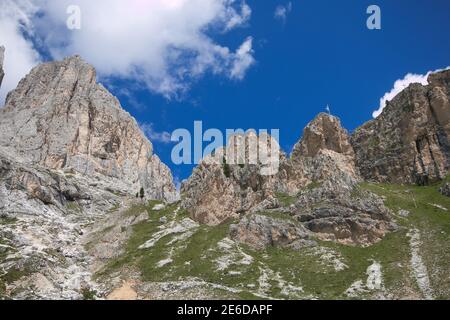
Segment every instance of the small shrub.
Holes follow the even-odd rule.
[[[230,178],[231,174],[231,170],[229,165],[227,164],[226,159],[227,158],[223,157],[223,171],[224,175],[228,178]]]
[[[224,175],[228,178],[230,178],[231,174],[230,166],[228,164],[224,164]]]

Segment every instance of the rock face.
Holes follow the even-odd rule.
[[[302,139],[295,145],[291,157],[291,162],[297,173],[299,172],[308,185],[313,182],[333,181],[336,184],[351,186],[355,184],[360,180],[358,171],[355,165],[354,152],[350,142],[350,137],[345,129],[343,129],[339,119],[331,115],[324,113],[320,113],[313,121],[308,124],[304,130]]]
[[[450,183],[446,182],[448,183],[446,183],[441,187],[439,191],[440,191],[441,194],[446,196],[450,197]]]
[[[352,144],[356,154],[357,165],[364,179],[383,182],[416,184],[423,185],[443,178],[449,173],[450,163],[450,145],[449,141],[450,129],[450,69],[429,76],[429,85],[412,84],[393,99],[378,118],[367,123],[355,131],[352,137]]]
[[[253,133],[246,135],[237,135],[233,137],[225,150],[217,150],[214,156],[207,156],[193,172],[192,176],[182,185],[181,191],[183,195],[182,206],[189,211],[194,219],[199,222],[211,225],[216,225],[233,218],[239,218],[241,214],[254,210],[256,206],[260,209],[277,207],[277,201],[274,195],[277,189],[281,187],[279,175],[265,175],[265,169],[270,170],[270,165],[249,164],[248,158],[246,160],[247,164],[233,165],[223,161],[226,154],[230,154],[242,146],[246,149],[245,155],[248,157],[250,141],[265,143],[267,140],[276,143],[271,137],[265,136],[258,137]]]
[[[83,286],[92,287],[91,274],[89,270],[89,258],[79,240],[83,233],[83,226],[91,224],[114,207],[121,206],[121,198],[106,190],[112,182],[103,181],[94,186],[92,180],[82,175],[67,176],[63,173],[38,166],[21,164],[0,151],[0,269],[7,275],[22,274],[21,278],[6,280],[6,287],[0,280],[0,297],[10,297],[16,299],[82,299],[81,290]]]
[[[324,183],[304,191],[299,194],[294,208],[289,211],[300,221],[301,221],[306,228],[315,233],[317,237],[323,240],[329,240],[345,244],[350,244],[369,245],[377,242],[383,238],[387,232],[396,230],[397,226],[391,221],[389,210],[385,207],[382,199],[368,191],[360,189],[357,185],[351,187],[344,184],[336,185],[330,181],[325,181]]]
[[[171,202],[177,197],[169,169],[153,154],[152,145],[145,137],[134,119],[122,109],[117,100],[95,80],[95,70],[78,57],[72,57],[60,62],[47,63],[34,68],[30,74],[19,83],[18,88],[8,94],[5,107],[0,112],[0,268],[0,297],[19,299],[82,299],[84,288],[97,288],[97,284],[92,280],[92,257],[81,241],[87,227],[103,219],[109,213],[127,205],[130,199],[143,186],[148,198]]]
[[[321,113],[311,122],[308,125],[304,130],[303,137],[299,143],[294,146],[292,157],[294,158],[307,157],[314,157],[322,150],[329,150],[341,154],[349,156],[353,156],[354,152],[350,142],[350,138],[347,131],[341,127],[340,119],[325,113]]]
[[[4,75],[3,65],[4,61],[4,54],[5,48],[2,46],[0,46],[0,88],[2,83]]]
[[[243,214],[265,209],[272,209],[280,206],[275,194],[284,193],[294,195],[309,184],[326,180],[352,185],[358,181],[358,175],[354,163],[352,147],[349,142],[349,137],[345,130],[340,126],[340,121],[336,118],[326,114],[321,114],[305,128],[304,137],[295,147],[291,159],[287,158],[283,152],[279,152],[279,156],[272,159],[272,164],[279,168],[272,174],[264,174],[263,170],[267,168],[260,164],[249,164],[249,147],[252,141],[264,142],[274,140],[270,137],[265,136],[257,137],[254,133],[234,136],[227,146],[225,154],[244,146],[246,158],[245,164],[237,165],[224,164],[222,160],[224,152],[220,151],[213,157],[209,156],[195,169],[191,177],[182,185],[183,205],[192,214],[193,218],[202,223],[213,224],[219,224],[230,218],[237,218]]]
[[[355,158],[349,135],[341,126],[339,119],[324,113],[319,115],[305,128],[303,137],[295,147],[290,160],[281,152],[278,159],[279,170],[271,175],[262,175],[260,165],[229,165],[225,171],[225,165],[217,160],[224,156],[220,151],[216,161],[209,156],[194,171],[193,175],[182,187],[182,206],[189,211],[194,220],[211,225],[219,224],[227,220],[241,218],[240,222],[231,228],[231,237],[237,241],[247,244],[257,249],[270,245],[285,246],[308,238],[305,234],[310,233],[324,239],[349,244],[370,244],[378,241],[390,230],[396,229],[390,221],[389,211],[385,208],[381,199],[368,192],[362,196],[355,196],[358,184],[361,180],[355,164]],[[269,211],[289,217],[300,224],[287,224],[258,213]],[[235,145],[247,144],[251,136],[236,136],[227,147],[227,152]],[[288,198],[290,205],[283,204],[283,198]],[[266,140],[266,136],[258,139]]]
[[[276,218],[259,214],[251,214],[241,219],[239,223],[231,226],[230,233],[231,238],[237,242],[246,244],[255,249],[260,250],[269,246],[294,247],[309,246],[314,245],[314,241],[310,240],[310,232],[297,222],[279,218]]]
[[[294,148],[291,159],[296,172],[302,172],[309,184],[297,193],[294,208],[290,208],[290,213],[300,221],[308,229],[324,240],[330,240],[342,243],[367,245],[381,240],[387,231],[395,229],[395,225],[390,222],[389,211],[385,208],[381,199],[369,192],[360,190],[357,185],[361,180],[355,161],[355,154],[351,144],[349,134],[342,127],[339,119],[321,112],[305,129],[302,139]]]
[[[23,163],[31,165],[39,165],[55,170],[72,170],[88,176],[103,176],[115,179],[128,186],[126,192],[134,194],[143,186],[148,198],[172,201],[177,197],[170,170],[153,154],[152,145],[144,136],[135,120],[122,109],[117,99],[110,94],[102,85],[97,83],[95,69],[76,55],[63,61],[44,64],[33,69],[29,75],[20,82],[18,88],[7,95],[5,108],[0,111],[0,146],[18,158],[23,159]]]

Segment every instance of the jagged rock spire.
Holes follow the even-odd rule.
[[[327,113],[321,113],[311,122],[310,122],[304,130],[303,137],[299,143],[294,148],[292,157],[294,159],[300,157],[313,157],[317,155],[320,150],[329,150],[346,155],[353,155],[353,149],[350,143],[350,138],[346,130],[342,127],[339,119]]]

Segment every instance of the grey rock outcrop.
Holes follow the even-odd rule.
[[[439,191],[440,191],[441,194],[446,196],[450,197],[450,183],[446,182],[448,183],[446,183],[441,187]]]
[[[259,248],[265,247],[272,241],[272,245],[284,245],[288,242],[296,240],[295,234],[295,230],[258,213],[269,211],[293,217],[302,223],[300,227],[326,240],[331,240],[348,244],[371,244],[378,241],[390,230],[396,229],[390,222],[389,212],[384,206],[382,200],[369,192],[362,197],[354,197],[355,191],[361,179],[355,164],[354,152],[348,134],[341,126],[339,119],[324,113],[319,115],[305,128],[303,137],[294,148],[291,158],[287,158],[281,151],[278,160],[279,170],[270,175],[261,174],[262,165],[226,165],[219,161],[223,155],[223,151],[219,151],[215,158],[207,157],[194,171],[192,177],[182,185],[182,204],[196,221],[212,225],[219,224],[227,220],[240,218],[240,222],[231,228],[231,237],[237,241]],[[227,152],[237,145],[248,144],[248,140],[252,138],[252,134],[234,137],[227,146]],[[285,208],[279,199],[281,193],[291,198],[291,205]],[[274,235],[280,232],[290,240],[273,240]],[[258,137],[264,141],[268,137]]]
[[[339,119],[331,115],[324,113],[320,113],[313,121],[308,124],[304,131],[301,141],[294,146],[292,157],[294,158],[307,157],[314,157],[322,150],[330,150],[340,154],[351,156],[353,156],[354,152],[350,142],[350,138],[347,131],[342,127]]]
[[[323,240],[329,240],[345,244],[350,244],[369,245],[377,242],[383,238],[388,231],[394,231],[398,227],[392,222],[390,211],[384,206],[383,199],[366,190],[361,189],[356,185],[351,189],[341,185],[336,185],[331,181],[327,181],[300,193],[295,204],[295,208],[291,209],[292,214],[308,229],[316,234],[316,236]]]
[[[66,172],[56,171],[37,165],[27,165],[16,161],[11,157],[0,150],[0,211],[4,214],[14,217],[21,214],[32,216],[44,215],[45,211],[63,215],[70,211],[69,207],[76,207],[81,211],[88,211],[94,216],[108,210],[120,201],[118,196],[111,192],[110,187],[116,182],[111,179],[99,180],[95,183],[90,177]],[[115,192],[120,193],[120,186],[116,184]]]
[[[5,74],[3,69],[4,57],[5,48],[2,46],[0,46],[0,87],[1,87],[4,76],[4,74]]]
[[[172,201],[177,197],[170,170],[153,153],[152,145],[141,131],[136,121],[120,106],[119,101],[100,84],[96,83],[96,70],[76,55],[60,62],[47,63],[34,68],[19,84],[17,88],[8,94],[5,106],[0,112],[0,146],[8,153],[14,155],[26,165],[40,165],[53,170],[72,170],[87,176],[102,176],[115,179],[128,185],[128,194],[134,194],[143,186],[148,198]]]
[[[75,56],[63,61],[44,64],[33,69],[7,97],[5,106],[0,112],[0,267],[4,275],[13,275],[6,281],[0,280],[0,296],[16,299],[82,299],[84,288],[98,288],[92,276],[92,256],[81,241],[87,227],[103,219],[108,220],[106,215],[126,205],[142,185],[148,198],[171,202],[177,198],[170,171],[153,152],[151,143],[147,140],[134,119],[122,109],[118,101],[104,88],[96,82],[94,68]]]
[[[352,136],[352,144],[356,154],[356,163],[364,179],[382,182],[416,184],[423,185],[443,178],[449,173],[450,163],[450,144],[449,140],[450,130],[450,70],[429,75],[429,85],[412,84],[389,102],[383,112],[378,118],[367,123],[355,130]]]
[[[299,248],[303,246],[310,246],[315,244],[310,238],[311,233],[296,221],[287,220],[286,217],[282,218],[278,218],[260,214],[251,214],[241,219],[239,223],[231,226],[230,229],[230,237],[237,242],[245,244],[255,249],[260,250],[269,246],[286,247]]]
[[[302,138],[294,147],[291,157],[291,161],[296,173],[300,175],[307,184],[313,183],[319,183],[325,181],[331,181],[337,185],[346,186],[350,188],[360,180],[358,171],[355,164],[354,151],[350,143],[350,137],[347,132],[341,125],[340,120],[336,117],[325,113],[321,113],[305,127]],[[293,178],[299,180],[298,176]]]
[[[309,184],[297,193],[294,207],[289,210],[292,215],[302,222],[305,227],[324,240],[330,240],[346,244],[370,245],[382,239],[387,232],[394,230],[396,226],[392,224],[388,209],[384,205],[382,199],[367,191],[359,190],[358,183],[362,181],[355,160],[355,154],[350,141],[350,135],[342,128],[339,118],[321,112],[305,129],[302,139],[294,148],[291,159],[296,172],[302,172]]]
[[[89,257],[80,241],[86,226],[92,224],[111,210],[122,205],[122,198],[108,191],[109,186],[116,184],[116,181],[98,180],[95,184],[92,178],[80,174],[66,173],[49,169],[38,165],[24,164],[16,161],[15,157],[11,157],[0,150],[0,237],[1,241],[0,268],[4,274],[21,274],[17,279],[13,277],[0,285],[0,297],[7,297],[17,299],[82,299],[82,286],[94,286],[89,268]]]
[[[346,131],[342,128],[338,119],[326,114],[321,114],[306,127],[303,138],[296,146],[290,160],[280,149],[278,157],[273,157],[270,164],[251,164],[250,154],[257,152],[249,146],[254,142],[270,145],[278,143],[272,137],[265,135],[257,137],[255,133],[251,132],[245,135],[236,135],[230,140],[226,148],[226,152],[220,150],[213,156],[206,157],[194,171],[191,177],[182,185],[181,192],[183,196],[182,206],[188,210],[196,221],[212,225],[219,224],[229,219],[238,218],[246,213],[279,207],[276,193],[284,193],[294,195],[311,183],[328,180],[338,184],[343,184],[350,189],[360,179],[354,164],[353,149],[349,142],[349,137]],[[245,160],[243,165],[223,163],[224,154],[229,154],[236,150],[245,150]],[[270,171],[272,166],[276,166],[277,170]]]
[[[189,211],[194,220],[211,225],[216,225],[233,218],[238,218],[243,214],[252,210],[256,206],[264,208],[272,208],[277,206],[277,201],[274,194],[281,184],[278,176],[267,175],[263,172],[265,169],[270,170],[270,165],[250,164],[247,157],[245,164],[230,164],[223,161],[226,154],[230,155],[241,147],[246,149],[244,157],[249,155],[250,141],[264,143],[270,139],[274,143],[278,143],[268,136],[257,137],[253,132],[246,135],[237,135],[231,138],[225,152],[223,149],[217,150],[215,154],[207,156],[193,172],[192,176],[181,187],[182,199],[182,206]]]

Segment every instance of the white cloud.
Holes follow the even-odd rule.
[[[286,22],[288,14],[292,11],[292,2],[289,2],[285,5],[280,5],[276,7],[274,15],[275,18],[280,20],[284,23]]]
[[[443,69],[439,69],[434,71],[430,71],[425,74],[415,74],[409,73],[402,79],[395,81],[393,88],[383,96],[380,100],[379,108],[373,112],[372,117],[376,118],[380,115],[386,106],[387,101],[390,101],[402,91],[407,88],[410,84],[415,83],[419,83],[423,85],[428,85],[428,78],[430,74],[444,70],[449,69],[450,67]]]
[[[253,40],[250,36],[241,46],[237,51],[234,56],[235,56],[230,74],[231,78],[241,80],[245,77],[246,72],[250,66],[251,66],[256,62],[253,56],[253,52],[252,45]]]
[[[140,128],[149,139],[149,140],[153,142],[157,142],[166,144],[170,144],[171,142],[171,135],[169,132],[165,131],[159,132],[154,129],[154,124],[152,123],[142,123],[144,124],[140,124]]]
[[[169,97],[185,92],[197,80],[208,72],[233,79],[242,79],[253,62],[252,38],[244,39],[241,47],[236,50],[215,42],[212,35],[226,33],[238,27],[246,25],[251,16],[251,10],[244,0],[122,0],[34,0],[35,10],[25,12],[24,19],[31,22],[22,26],[34,36],[34,40],[45,47],[56,60],[68,55],[79,54],[96,67],[100,75],[105,77],[112,76],[141,81],[151,90]],[[23,23],[16,17],[9,24],[9,29],[1,28],[1,33],[14,34],[17,42],[21,42],[28,50],[22,50],[16,46],[4,43],[11,57],[22,51],[27,60],[23,69],[37,62],[36,55],[30,42],[18,32],[12,33],[11,28],[15,30]],[[66,26],[68,15],[66,11],[69,5],[78,5],[81,10],[81,30],[69,30]],[[11,3],[28,1],[1,0],[3,13],[11,17]],[[24,75],[27,71],[23,70],[16,74]],[[12,83],[18,79],[7,79]],[[2,36],[0,42],[4,42]]]
[[[28,1],[20,0],[0,0],[0,45],[4,45],[6,49],[3,69],[6,73],[0,91],[0,107],[6,98],[7,93],[15,88],[22,77],[28,73],[39,61],[39,55],[34,49],[32,44],[26,40],[25,35],[26,31],[32,29],[32,25],[29,17],[35,13],[37,8]]]
[[[250,18],[252,12],[250,7],[244,2],[242,2],[241,5],[240,10],[241,10],[240,14],[236,14],[236,10],[234,8],[230,7],[225,11],[225,16],[221,18],[223,19],[221,20],[227,21],[224,31],[228,31],[233,29],[238,26],[245,24]]]

